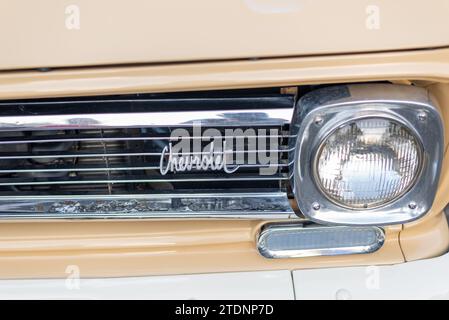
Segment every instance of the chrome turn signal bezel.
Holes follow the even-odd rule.
[[[436,193],[440,172],[443,153],[443,127],[438,107],[425,89],[412,86],[387,84],[361,84],[359,85],[343,85],[319,89],[305,95],[298,101],[292,123],[292,130],[297,136],[291,169],[292,184],[295,197],[301,213],[309,219],[322,224],[367,225],[387,225],[403,223],[418,219],[430,210]],[[321,145],[327,136],[337,128],[351,121],[364,118],[383,118],[397,122],[409,129],[417,138],[422,147],[421,166],[413,185],[399,197],[378,207],[359,209],[344,207],[329,199],[320,188],[315,175],[315,159]]]
[[[266,258],[272,259],[287,258],[297,258],[323,256],[331,256],[361,254],[367,254],[372,253],[380,249],[383,245],[385,241],[385,234],[383,229],[373,226],[367,226],[363,227],[357,226],[353,227],[343,226],[322,226],[310,224],[296,223],[270,223],[263,227],[257,239],[257,247],[260,254]],[[361,235],[361,233],[371,237],[371,241],[360,243],[350,242],[351,236]],[[315,238],[319,238],[319,241],[314,241],[305,245],[306,239],[315,233]],[[277,244],[273,247],[272,237]],[[342,241],[342,236],[349,238]]]

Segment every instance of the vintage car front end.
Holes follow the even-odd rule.
[[[30,11],[22,12],[21,1],[7,1],[0,22],[3,34],[0,73],[0,298],[302,299],[445,298],[449,285],[444,275],[449,264],[449,228],[444,210],[449,202],[449,154],[449,30],[447,26],[448,2],[440,0],[429,6],[423,3],[346,0],[346,10],[334,1],[285,0],[281,1],[251,0],[216,3],[205,1],[167,3],[163,1],[136,2],[133,6],[102,1],[79,0],[75,3],[26,3]],[[22,23],[11,18],[23,14]]]

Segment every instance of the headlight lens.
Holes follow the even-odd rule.
[[[412,186],[420,170],[422,154],[422,146],[412,132],[398,122],[383,118],[367,118],[351,122],[335,130],[324,140],[319,148],[315,162],[315,180],[326,196],[341,206],[360,209],[377,207],[398,198]]]

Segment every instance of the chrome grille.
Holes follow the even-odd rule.
[[[200,98],[156,98],[144,96],[129,98],[73,99],[24,102],[6,102],[1,104],[0,127],[0,214],[4,217],[181,217],[286,217],[292,214],[287,197],[289,173],[289,125],[293,108],[293,97],[285,94],[252,97]],[[173,131],[181,129],[188,133],[188,144],[199,143],[201,152],[182,153],[183,156],[208,155],[207,147],[215,136],[203,134],[211,129],[225,139],[229,130],[237,129],[245,134],[232,136],[244,148],[236,150],[237,143],[225,153],[232,158],[244,159],[238,165],[237,171],[231,174],[218,170],[199,170],[194,167],[184,172],[161,173],[161,154],[168,145],[180,141]],[[262,152],[276,154],[277,162],[263,163],[251,155]],[[277,147],[264,150],[250,141],[257,141],[269,146],[268,139],[275,139]],[[260,168],[273,168],[273,175],[260,175]],[[194,132],[201,125],[201,133]],[[222,149],[213,154],[224,154]]]
[[[66,140],[67,131],[60,132],[60,140],[53,136],[47,140],[42,138],[46,132],[37,131],[33,132],[18,132],[26,136],[22,141],[16,137],[9,137],[14,143],[14,147],[22,149],[21,145],[25,144],[23,152],[0,151],[0,175],[7,176],[0,178],[0,186],[8,187],[31,186],[45,186],[54,185],[59,186],[79,184],[111,184],[106,193],[110,194],[120,191],[113,188],[112,184],[145,183],[157,184],[162,183],[204,182],[223,181],[276,181],[288,178],[287,173],[283,169],[288,167],[286,155],[289,151],[288,146],[281,144],[279,149],[266,151],[279,153],[280,162],[269,165],[279,167],[279,171],[277,175],[264,176],[258,175],[255,169],[265,166],[259,163],[251,164],[246,162],[240,165],[239,174],[231,175],[225,175],[219,172],[201,172],[194,170],[185,174],[176,173],[163,176],[159,173],[159,161],[163,147],[167,145],[171,138],[159,137],[156,141],[150,129],[143,135],[139,129],[131,130],[95,130],[77,130],[78,139],[71,137]],[[26,138],[35,132],[40,136],[39,140]],[[247,154],[261,150],[248,148],[241,152]],[[279,136],[280,143],[284,140],[285,136]]]

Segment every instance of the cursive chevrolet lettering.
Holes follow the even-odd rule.
[[[182,155],[182,153],[177,152],[173,152],[173,147],[171,143],[163,148],[160,160],[160,174],[165,175],[169,172],[179,172],[190,171],[193,169],[205,171],[210,170],[215,171],[222,170],[229,174],[233,173],[238,170],[239,166],[237,165],[230,167],[228,161],[228,155],[232,154],[232,150],[226,150],[226,141],[224,141],[221,150],[215,150],[214,142],[211,142],[209,151],[201,153],[191,153],[188,155]]]

